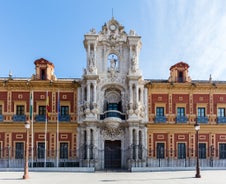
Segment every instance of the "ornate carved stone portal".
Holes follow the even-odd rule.
[[[99,33],[94,29],[85,35],[84,44],[87,56],[87,65],[84,71],[83,78],[81,85],[79,99],[79,131],[80,135],[78,141],[80,145],[86,145],[82,148],[85,155],[86,161],[81,162],[81,164],[88,163],[87,159],[93,158],[95,161],[94,167],[97,169],[104,169],[106,160],[101,160],[98,158],[104,158],[104,154],[109,152],[102,151],[105,147],[105,141],[121,141],[121,146],[120,150],[130,150],[125,152],[121,151],[121,168],[129,168],[138,161],[144,160],[145,155],[138,159],[138,150],[131,150],[132,145],[143,145],[139,147],[147,148],[145,123],[147,122],[147,108],[146,103],[147,94],[139,67],[139,57],[141,46],[141,37],[131,30],[128,35],[125,31],[123,26],[113,18],[102,26],[102,29]],[[81,155],[81,161],[85,157]],[[93,148],[92,150],[87,148]],[[85,164],[84,166],[89,166]]]

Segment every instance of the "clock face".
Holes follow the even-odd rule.
[[[110,25],[110,30],[114,31],[116,28],[117,27],[113,24]]]

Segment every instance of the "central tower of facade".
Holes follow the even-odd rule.
[[[141,38],[131,29],[128,35],[124,30],[124,27],[120,23],[113,18],[102,26],[102,30],[98,33],[93,28],[89,33],[85,35],[84,44],[86,51],[87,59],[86,69],[85,67],[79,94],[79,117],[78,140],[79,148],[78,152],[81,166],[95,167],[96,169],[121,168],[129,168],[139,166],[144,166],[147,156],[147,138],[146,124],[148,120],[147,113],[147,90],[139,66],[139,57],[141,46]]]

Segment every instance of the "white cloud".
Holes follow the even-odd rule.
[[[206,0],[192,1],[188,0],[162,1],[156,1],[146,1],[148,6],[143,9],[149,9],[149,14],[146,14],[146,18],[153,21],[151,26],[147,27],[146,35],[149,31],[154,33],[145,36],[145,41],[144,42],[148,44],[148,48],[154,50],[153,52],[149,52],[143,57],[150,61],[149,66],[153,66],[158,70],[152,70],[152,74],[148,74],[148,78],[152,78],[152,76],[159,76],[156,78],[168,78],[169,74],[169,67],[177,62],[182,60],[190,65],[190,75],[193,80],[204,79],[208,80],[210,74],[212,74],[213,80],[225,80],[226,78],[226,58],[226,11],[224,11],[222,7],[226,7],[226,1],[210,1]],[[145,61],[145,65],[144,70],[148,68]],[[143,73],[145,74],[148,72],[144,71]],[[160,68],[157,66],[164,66]]]

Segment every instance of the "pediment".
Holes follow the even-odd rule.
[[[187,70],[189,67],[190,66],[186,63],[181,61],[182,62],[179,62],[174,65],[170,67],[170,70],[177,69],[183,70]]]
[[[43,58],[41,58],[36,60],[35,59],[34,63],[36,66],[39,65],[49,65],[54,66],[52,62],[50,62],[47,60]]]

